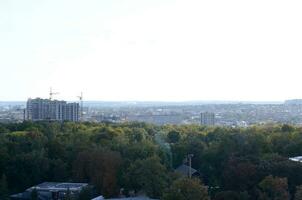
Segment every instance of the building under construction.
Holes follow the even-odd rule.
[[[27,104],[26,115],[27,120],[36,121],[48,120],[53,121],[79,121],[79,104],[77,103],[67,103],[66,101],[62,101],[47,99],[35,98],[37,99],[28,99]]]

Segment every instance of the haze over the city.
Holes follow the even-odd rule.
[[[103,1],[95,0],[84,1],[76,0],[54,0],[50,1],[32,0],[0,0],[0,70],[1,74],[0,101],[15,100],[24,100],[30,97],[41,97],[48,98],[49,86],[60,93],[56,98],[74,100],[82,90],[86,100],[139,100],[143,101],[226,100],[280,101],[286,99],[301,98],[302,34],[302,1],[258,0],[252,1],[232,0],[228,1],[222,0],[209,1],[191,0],[126,0]]]

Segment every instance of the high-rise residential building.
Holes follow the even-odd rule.
[[[215,115],[214,113],[204,112],[206,113],[201,113],[201,125],[212,126],[216,125],[215,124]]]
[[[27,120],[38,121],[44,120],[61,121],[79,121],[79,104],[77,103],[68,103],[65,101],[52,100],[46,99],[37,98],[35,99],[28,99],[27,104]]]
[[[79,108],[79,104],[77,103],[69,103],[65,105],[65,113],[63,113],[63,118],[66,118],[63,120],[72,121],[79,121],[79,113],[80,115]]]

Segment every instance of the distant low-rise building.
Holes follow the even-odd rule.
[[[214,126],[215,124],[215,115],[214,113],[204,112],[206,113],[201,113],[201,125],[210,126]]]
[[[35,191],[39,200],[63,200],[65,199],[68,192],[71,197],[76,198],[77,198],[80,193],[83,189],[88,187],[88,183],[65,183],[49,182],[45,182],[40,184],[27,189],[27,190],[22,193],[14,194],[9,197],[13,200],[30,200],[32,197],[32,192]]]
[[[284,103],[284,104],[289,105],[302,105],[302,99],[292,99],[290,100],[286,100]]]
[[[68,103],[65,101],[52,100],[46,99],[37,98],[35,99],[28,99],[27,104],[26,112],[27,120],[36,121],[46,120],[59,121],[79,121],[79,104],[77,103]]]

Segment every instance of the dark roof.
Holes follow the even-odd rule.
[[[188,176],[190,171],[190,167],[186,165],[182,164],[184,165],[180,165],[177,169],[176,167],[175,171],[185,176]],[[195,174],[196,173],[198,173],[199,174],[197,170],[193,168],[191,168],[191,176]]]

